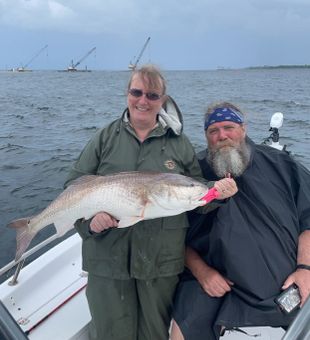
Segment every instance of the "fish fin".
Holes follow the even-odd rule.
[[[36,233],[31,233],[28,225],[30,220],[30,218],[25,218],[21,219],[18,219],[13,221],[8,224],[8,226],[12,228],[16,228],[16,248],[15,261],[19,260],[22,255],[26,250],[34,237]]]
[[[125,217],[120,220],[118,224],[118,228],[123,228],[131,226],[143,220],[144,220],[144,218],[140,216],[138,217]]]

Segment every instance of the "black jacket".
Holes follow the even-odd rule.
[[[235,179],[239,190],[237,194],[229,199],[227,203],[206,216],[190,213],[191,226],[187,235],[187,244],[196,250],[205,260],[209,264],[235,283],[231,293],[225,295],[222,305],[217,317],[217,324],[229,326],[265,325],[278,326],[288,324],[293,316],[287,317],[278,311],[273,300],[281,292],[281,288],[286,278],[295,270],[299,235],[305,230],[310,229],[310,172],[286,153],[264,145],[257,145],[247,138],[252,151],[250,163],[248,167],[240,177]],[[198,156],[204,177],[209,180],[218,180],[206,161],[206,151],[202,151]],[[183,274],[183,279],[193,279],[191,273],[187,271]]]

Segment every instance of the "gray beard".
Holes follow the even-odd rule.
[[[232,177],[240,177],[247,167],[249,163],[251,151],[248,145],[244,142],[237,146],[231,146],[212,150],[208,150],[207,160],[214,172],[219,178],[223,178],[228,174],[232,174]]]

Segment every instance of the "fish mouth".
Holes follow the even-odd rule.
[[[204,200],[206,196],[207,196],[211,189],[208,189],[206,190],[200,194],[198,199],[200,200]]]
[[[203,194],[198,196],[200,197],[196,199],[200,200],[198,201],[200,201],[204,200],[206,195],[208,194],[206,193]]]
[[[206,204],[207,203],[206,198],[206,197],[208,193],[209,192],[205,192],[203,193],[198,196],[196,196],[196,197],[193,201],[197,202],[200,205],[198,206],[202,206]]]

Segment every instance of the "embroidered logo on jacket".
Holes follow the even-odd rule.
[[[176,165],[174,161],[172,160],[167,160],[164,164],[167,169],[171,170],[175,169]]]

